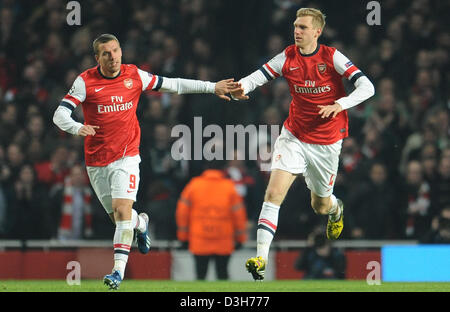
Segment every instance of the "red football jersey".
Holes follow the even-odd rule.
[[[73,109],[81,103],[86,125],[99,126],[94,136],[85,136],[85,161],[87,166],[105,166],[112,162],[125,156],[134,156],[139,154],[140,134],[140,128],[136,114],[136,110],[141,93],[146,90],[158,90],[161,86],[162,78],[138,69],[135,65],[123,64],[117,77],[111,78],[103,76],[100,71],[98,66],[88,69],[79,75],[68,93],[63,100],[63,105]]]
[[[353,81],[362,75],[359,69],[347,58],[334,48],[319,44],[317,48],[312,54],[303,55],[295,45],[288,46],[285,50],[263,65],[260,69],[269,81],[283,75],[289,86],[292,100],[288,117],[283,125],[287,129],[301,141],[306,143],[326,145],[334,143],[348,136],[348,118],[347,111],[343,110],[334,118],[323,118],[318,114],[319,110],[318,105],[333,105],[336,100],[346,96],[342,79],[343,76]]]

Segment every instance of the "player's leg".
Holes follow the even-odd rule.
[[[111,186],[108,182],[109,178],[110,172],[108,167],[87,167],[87,170],[90,181],[91,184],[97,197],[114,225],[115,223],[115,218],[113,209],[112,205]],[[146,214],[142,213],[138,215],[136,210],[132,209],[132,221],[133,229],[140,233],[145,233],[147,230],[148,221],[148,217]],[[137,168],[137,172],[134,172],[134,174],[139,175],[138,166]],[[136,180],[134,180],[134,181],[136,185]],[[134,197],[130,199],[134,199]]]
[[[281,205],[285,198],[288,191],[297,176],[284,170],[275,169],[271,173],[267,188],[266,189],[264,200],[258,221],[257,232],[257,257],[261,256],[267,262],[270,246],[276,231],[278,223],[279,210]]]
[[[115,230],[113,239],[114,253],[114,266],[111,274],[109,274],[104,277],[104,283],[112,289],[118,289],[122,280],[123,280],[128,259],[134,235],[134,230],[139,222],[145,223],[145,220],[139,221],[139,217],[136,212],[132,207],[135,200],[122,198],[112,198],[111,205],[114,213],[109,214],[115,225]]]
[[[296,175],[286,171],[278,169],[274,169],[271,174],[265,195],[264,200],[258,221],[257,230],[257,248],[256,257],[248,259],[246,263],[246,268],[252,275],[255,280],[260,280],[264,279],[265,268],[268,260],[269,250],[277,228],[279,211],[281,205],[289,189],[296,177]]]
[[[130,199],[116,198],[112,198],[112,206],[114,213],[115,224],[116,226],[113,240],[114,248],[114,263],[113,272],[118,270],[122,279],[123,279],[127,262],[133,239],[134,232],[131,218],[132,214],[132,208],[134,201]]]
[[[339,199],[333,194],[327,197],[321,197],[316,194],[311,190],[311,205],[316,214],[328,215],[331,220],[335,221],[339,220],[342,212],[341,206],[339,203]]]
[[[248,259],[246,263],[247,270],[250,272],[255,280],[262,280],[264,277],[265,267],[268,260],[269,249],[277,228],[279,211],[281,205],[288,191],[298,174],[304,172],[306,164],[301,149],[300,142],[290,132],[283,128],[280,135],[275,142],[271,167],[272,171],[270,177],[266,190],[264,200],[258,221],[257,230],[257,250],[256,257]]]
[[[128,179],[126,171],[118,170],[117,162],[115,162],[105,167],[87,167],[88,175],[92,186],[103,207],[116,228],[113,240],[115,244],[123,240],[121,232],[129,230],[129,223],[131,217],[131,225],[132,229],[143,229],[147,227],[145,219],[140,217],[133,218],[137,214],[132,207],[135,197],[125,198],[125,203],[120,200],[113,199],[113,190],[115,190],[114,196],[121,197],[126,197],[130,195],[126,192],[118,193],[120,189],[119,185],[129,185],[124,182]],[[110,288],[117,289],[123,277],[124,269],[116,269],[110,274],[105,276],[104,281]],[[117,256],[120,252],[115,252],[115,265],[115,269],[122,267],[126,264],[127,259],[127,255]],[[131,248],[131,243],[126,240],[122,247],[122,254],[128,253]],[[112,180],[112,184],[108,183]]]
[[[318,145],[304,144],[307,151],[309,165],[304,174],[306,183],[311,192],[311,206],[316,214],[324,215],[328,215],[327,236],[330,239],[337,239],[341,233],[343,228],[343,205],[341,200],[337,199],[333,193],[333,190],[338,169],[339,157],[342,140],[334,144],[322,146]]]
[[[337,239],[340,235],[343,229],[343,221],[344,207],[343,203],[340,199],[336,198],[334,194],[332,194],[328,197],[321,197],[311,191],[311,205],[314,211],[318,214],[324,215],[328,215],[327,230],[327,237],[330,239]]]
[[[132,208],[132,222],[133,228],[136,232],[140,233],[144,233],[147,231],[148,223],[149,222],[147,214],[144,213],[138,214],[136,210]],[[110,218],[113,224],[115,224],[115,219],[114,212],[112,212],[107,214]],[[111,203],[110,207],[112,211],[112,203]],[[112,200],[110,197],[110,203]],[[106,201],[108,200],[103,200]]]
[[[114,198],[124,198],[133,200],[135,202],[139,186],[140,178],[140,171],[139,167],[140,161],[140,156],[137,155],[132,157],[125,157],[114,163],[113,164],[116,170],[112,178],[112,193]],[[133,227],[135,231],[137,241],[138,249],[141,253],[145,254],[149,252],[151,243],[148,228],[149,219],[147,213],[142,213],[138,214],[133,208],[131,211],[131,219]]]

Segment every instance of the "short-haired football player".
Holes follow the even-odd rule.
[[[374,95],[374,86],[366,76],[345,56],[335,48],[317,43],[325,25],[325,16],[321,11],[311,8],[301,8],[297,12],[293,26],[294,44],[290,45],[256,71],[239,81],[241,88],[230,93],[235,100],[244,100],[250,98],[246,95],[258,87],[274,79],[283,76],[288,83],[292,99],[288,116],[284,123],[280,136],[276,140],[272,157],[271,172],[257,226],[257,250],[256,257],[247,260],[246,267],[256,281],[263,279],[271,243],[276,231],[280,206],[297,175],[303,174],[307,185],[311,192],[311,206],[317,214],[328,215],[327,236],[331,240],[339,238],[343,228],[343,203],[333,195],[333,189],[338,169],[339,156],[343,139],[348,136],[348,116],[346,110],[359,104]],[[346,96],[342,79],[344,76],[357,88]]]
[[[231,78],[216,83],[197,80],[164,77],[146,72],[130,64],[122,64],[122,52],[119,41],[113,34],[103,34],[94,40],[93,45],[94,54],[98,65],[83,72],[75,80],[72,87],[54,113],[53,121],[61,129],[71,134],[85,137],[84,145],[87,170],[91,184],[102,205],[116,226],[113,240],[114,248],[114,266],[112,272],[104,277],[104,283],[112,289],[117,289],[123,278],[135,230],[140,253],[146,254],[150,248],[150,239],[148,233],[148,216],[144,213],[138,214],[132,207],[136,199],[139,183],[139,147],[141,132],[136,112],[141,93],[149,90],[182,94],[189,93],[212,93],[225,100],[231,100],[225,95],[238,86]],[[71,116],[74,109],[81,104],[82,106],[85,123],[76,122]]]

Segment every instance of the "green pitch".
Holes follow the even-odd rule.
[[[446,282],[438,283],[407,283],[403,282],[393,283],[382,282],[381,285],[369,285],[364,281],[281,281],[271,281],[257,282],[249,281],[237,282],[219,281],[221,282],[201,281],[187,282],[165,280],[161,281],[153,280],[125,280],[121,285],[118,292],[450,292],[450,283]],[[69,286],[66,281],[44,280],[0,280],[0,292],[100,292],[109,291],[101,280],[81,280],[81,285],[77,285]]]

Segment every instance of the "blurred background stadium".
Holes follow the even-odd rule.
[[[132,63],[145,70],[158,75],[215,81],[231,77],[237,80],[253,71],[292,43],[292,24],[297,8],[310,6],[321,9],[327,16],[327,24],[319,42],[336,47],[352,60],[374,83],[377,95],[350,111],[350,136],[344,141],[335,194],[346,203],[346,223],[342,239],[333,245],[347,256],[339,278],[365,278],[367,263],[372,260],[381,261],[381,248],[386,244],[450,244],[450,131],[449,64],[450,35],[448,27],[449,2],[436,0],[381,0],[381,25],[367,25],[367,1],[308,1],[304,0],[242,1],[195,0],[113,1],[81,1],[81,25],[67,25],[67,0],[27,1],[1,0],[0,5],[0,263],[0,278],[35,278],[64,276],[65,266],[47,274],[30,272],[13,259],[26,259],[25,251],[41,253],[34,259],[44,267],[51,265],[45,253],[51,250],[59,254],[51,259],[57,263],[76,259],[93,263],[102,256],[111,261],[110,241],[115,229],[94,195],[84,203],[85,209],[70,216],[79,219],[79,227],[67,234],[61,223],[66,178],[79,179],[81,186],[90,187],[84,176],[83,139],[63,133],[52,122],[53,113],[79,73],[95,65],[92,49],[92,39],[103,33],[114,33],[121,42],[124,63]],[[149,212],[156,254],[141,258],[137,254],[128,275],[137,278],[175,278],[172,269],[145,269],[147,261],[165,268],[172,263],[189,262],[187,253],[176,249],[175,209],[179,194],[191,177],[201,174],[203,161],[175,161],[171,156],[171,128],[179,124],[192,125],[194,116],[201,116],[203,125],[281,125],[288,114],[290,99],[288,87],[282,78],[254,91],[247,102],[225,102],[213,96],[148,93],[142,95],[137,111],[142,130],[141,155],[141,181],[136,210]],[[309,192],[301,176],[295,183],[280,211],[279,225],[274,243],[273,278],[301,278],[306,273],[294,265],[303,251],[314,244],[310,234],[322,229],[325,219],[314,214],[310,206]],[[253,253],[256,220],[260,210],[268,174],[260,170],[258,162],[232,160],[227,163],[226,171],[245,200],[249,223],[250,240],[239,253]],[[109,265],[91,267],[84,277],[102,276]],[[244,256],[235,256],[229,266],[243,266]],[[74,119],[83,120],[82,112],[77,108]],[[238,271],[231,277],[239,280]]]

